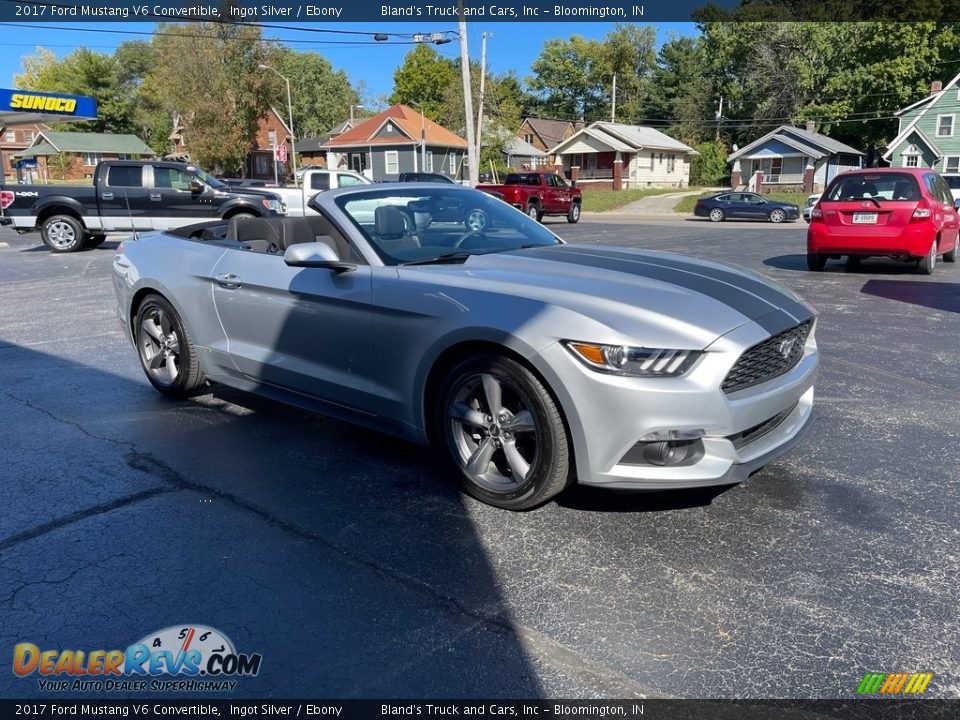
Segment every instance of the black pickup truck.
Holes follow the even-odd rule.
[[[267,190],[229,187],[197,167],[180,163],[159,161],[104,161],[96,167],[92,184],[86,186],[0,185],[0,225],[11,225],[20,233],[39,230],[45,244],[54,252],[71,252],[101,244],[109,232],[163,230],[212,219],[227,219],[240,215],[267,217],[285,214],[286,208],[280,196]]]

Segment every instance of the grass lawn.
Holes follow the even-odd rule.
[[[808,193],[763,193],[764,197],[768,198],[775,201],[789,203],[796,205],[802,210]],[[698,197],[705,197],[718,193],[705,193],[698,196],[689,196],[681,199],[674,207],[674,212],[679,213],[692,213],[695,204]]]
[[[687,189],[673,188],[657,188],[629,189],[617,191],[602,189],[587,189],[581,188],[583,197],[582,210],[586,212],[601,212],[613,210],[620,208],[642,198],[657,195],[681,192]]]

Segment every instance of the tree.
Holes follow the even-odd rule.
[[[91,96],[96,99],[98,108],[98,119],[72,124],[71,129],[81,131],[128,133],[134,130],[132,100],[125,91],[120,64],[113,56],[95,52],[85,48],[77,49],[59,61],[52,52],[38,48],[38,53],[23,59],[24,72],[13,77],[15,84],[23,89]]]
[[[202,166],[232,174],[241,173],[247,155],[254,145],[260,119],[268,112],[274,80],[258,66],[267,63],[276,50],[262,42],[259,27],[250,25],[221,23],[192,23],[188,25],[160,25],[152,41],[155,52],[154,63],[143,80],[142,88],[168,116],[179,114],[184,121],[186,143],[193,160]]]
[[[436,122],[450,123],[450,119],[444,116],[444,109],[449,106],[449,94],[451,90],[459,87],[460,79],[453,63],[439,55],[433,47],[425,44],[419,44],[406,55],[403,64],[394,72],[394,88],[389,100],[391,104],[401,103],[408,104],[418,103],[423,106],[425,116]]]
[[[297,137],[313,137],[323,134],[350,116],[350,106],[358,104],[359,96],[344,70],[335,70],[328,60],[316,52],[302,52],[280,48],[273,66],[289,79],[293,111],[294,129]],[[287,120],[287,108],[286,86],[277,76],[267,71],[272,84],[271,103],[280,113],[281,117]]]

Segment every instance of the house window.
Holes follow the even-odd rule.
[[[914,155],[904,155],[904,167],[918,167],[918,156]]]
[[[83,166],[88,167],[95,167],[102,159],[100,153],[83,153]]]
[[[667,173],[673,173],[675,169],[675,155],[670,153],[667,157]]]
[[[452,176],[456,173],[456,155],[452,153],[449,157],[449,172]]]
[[[946,156],[944,159],[944,165],[943,172],[947,174],[956,174],[960,173],[960,156]]]
[[[277,130],[268,130],[268,143],[272,146],[277,146]]]
[[[424,170],[427,172],[433,172],[433,155],[432,151],[426,153],[425,158],[425,165]]]
[[[386,126],[386,132],[393,132],[393,124],[388,122]]]
[[[7,130],[5,134],[5,141],[11,143],[16,142],[16,136],[15,131],[11,130]]]
[[[385,173],[388,175],[397,175],[399,172],[398,151],[387,151],[384,153],[385,163]]]
[[[783,158],[777,157],[771,159],[771,163],[770,172],[771,175],[780,176],[783,170]]]
[[[524,135],[524,141],[528,143],[528,144],[532,144],[533,142],[533,137],[534,137],[532,133],[528,133]]]
[[[953,137],[954,121],[955,116],[952,114],[947,115],[937,115],[936,137]]]
[[[32,143],[34,139],[34,135],[33,131],[23,131],[23,137],[25,143]]]

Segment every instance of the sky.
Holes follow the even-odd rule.
[[[297,49],[319,51],[337,68],[345,70],[353,83],[362,80],[371,99],[391,92],[393,73],[413,45],[389,42],[358,46],[343,37],[315,32],[321,28],[370,32],[423,33],[456,30],[456,23],[319,23],[291,24],[283,30],[264,29],[264,37],[278,39]],[[109,53],[125,40],[148,39],[146,35],[116,34],[120,31],[150,33],[155,23],[59,23],[30,27],[28,23],[0,23],[0,87],[14,88],[13,76],[22,71],[21,58],[42,46],[62,57],[79,47],[87,47],[98,52]],[[480,60],[481,34],[487,32],[487,64],[495,74],[515,70],[522,79],[529,75],[531,65],[539,54],[546,40],[578,34],[590,39],[601,39],[614,24],[596,22],[472,23],[468,24],[468,42],[471,59]],[[693,23],[661,23],[657,26],[659,46],[673,35],[692,35],[697,31]],[[443,55],[452,59],[459,56],[459,44],[453,42],[435,47]]]

